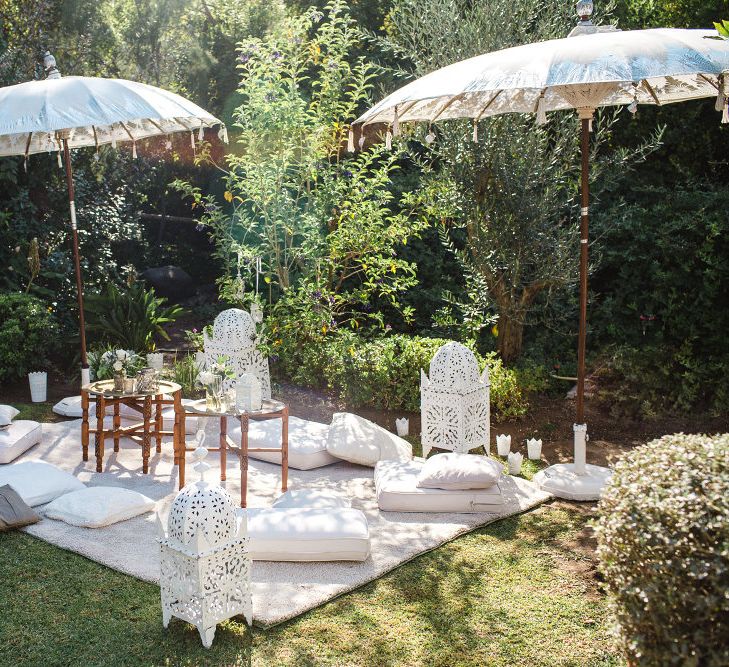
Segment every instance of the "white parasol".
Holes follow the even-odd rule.
[[[633,113],[639,104],[662,105],[709,97],[717,97],[716,109],[723,112],[722,122],[729,122],[727,95],[729,91],[729,42],[716,39],[717,31],[670,29],[619,31],[611,26],[595,27],[590,20],[593,8],[592,0],[578,0],[577,7],[580,23],[567,38],[525,45],[489,53],[456,63],[426,75],[394,92],[358,118],[350,132],[349,150],[354,150],[355,131],[359,126],[362,147],[365,125],[387,123],[386,142],[398,134],[402,123],[464,118],[473,120],[473,140],[478,141],[478,121],[486,117],[506,113],[536,113],[538,125],[546,123],[548,111],[576,109],[581,122],[582,175],[581,180],[580,321],[578,345],[578,374],[574,431],[575,464],[558,464],[541,471],[535,478],[545,489],[563,497],[585,500],[596,499],[609,475],[609,469],[586,464],[587,426],[584,422],[585,349],[586,341],[589,199],[589,138],[594,111],[601,106],[626,105]]]
[[[222,122],[195,104],[176,94],[145,84],[127,80],[90,77],[61,77],[53,56],[47,53],[44,58],[45,80],[33,81],[0,88],[0,156],[19,155],[24,156],[45,151],[58,151],[59,167],[63,153],[67,180],[80,321],[82,384],[89,382],[84,322],[83,285],[81,274],[70,149],[108,144],[115,147],[118,142],[132,142],[132,155],[136,158],[136,142],[151,137],[189,131],[193,149],[196,137],[202,141],[205,128],[220,125],[219,137],[227,143],[227,132]]]

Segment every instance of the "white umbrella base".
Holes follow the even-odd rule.
[[[599,500],[603,489],[612,474],[611,468],[589,464],[585,465],[585,474],[579,475],[575,472],[575,466],[572,462],[568,464],[555,464],[535,474],[532,481],[543,490],[548,492],[559,498],[578,501],[592,501]]]

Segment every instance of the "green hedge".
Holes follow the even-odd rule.
[[[729,434],[713,436],[677,434],[665,437],[633,450],[617,463],[614,474],[599,504],[599,518],[596,528],[601,572],[605,578],[610,606],[616,621],[620,643],[633,664],[651,667],[678,665],[713,667],[729,665]]]
[[[420,407],[420,368],[427,372],[433,355],[447,340],[425,337],[413,337],[397,334],[374,337],[364,337],[348,330],[321,332],[298,326],[294,321],[273,325],[274,339],[271,345],[273,367],[281,377],[298,384],[330,390],[334,392],[352,407],[363,406],[392,410],[418,411]],[[506,368],[494,354],[484,357],[476,353],[480,368],[489,367],[492,412],[498,421],[524,415],[528,406],[516,372]]]
[[[31,371],[46,370],[51,356],[59,342],[58,325],[48,306],[38,298],[22,293],[0,294],[0,381],[11,381],[20,379]]]

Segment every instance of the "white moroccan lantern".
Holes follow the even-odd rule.
[[[257,377],[250,373],[243,373],[238,378],[236,382],[236,410],[249,412],[262,409],[262,395],[261,384]]]
[[[237,519],[235,506],[229,494],[222,487],[204,481],[204,473],[211,467],[203,461],[208,452],[201,446],[194,451],[198,462],[194,467],[200,474],[200,481],[185,486],[178,494],[172,504],[168,519],[168,530],[166,535],[158,516],[159,541],[161,550],[160,581],[163,626],[167,628],[173,616],[195,625],[206,649],[212,645],[217,623],[229,618],[242,614],[250,626],[252,622],[251,567],[245,518]]]
[[[261,386],[262,398],[271,399],[271,387],[268,360],[257,347],[256,323],[250,313],[241,309],[232,308],[221,312],[216,318],[213,325],[213,332],[211,337],[204,333],[204,345],[205,363],[210,368],[221,356],[226,358],[226,364],[236,377],[244,373],[251,373],[257,377]],[[235,380],[225,380],[223,384],[225,392],[234,386]]]
[[[449,342],[437,350],[430,364],[430,378],[421,369],[421,410],[423,455],[427,456],[432,447],[464,453],[482,445],[486,452],[490,454],[490,386],[487,368],[479,376],[478,363],[473,352],[458,342]]]

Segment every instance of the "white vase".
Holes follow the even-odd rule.
[[[527,440],[528,459],[533,460],[541,460],[542,443],[542,439],[536,439],[532,438]]]
[[[47,372],[29,372],[28,374],[31,396],[31,401],[35,403],[45,402],[47,397]]]
[[[516,452],[510,452],[507,457],[509,474],[512,475],[516,475],[520,474],[523,458],[523,454]]]
[[[507,457],[510,451],[511,441],[511,435],[502,434],[496,436],[497,451],[498,455],[502,457]]]
[[[397,435],[401,437],[409,435],[409,418],[399,418],[395,420]]]

